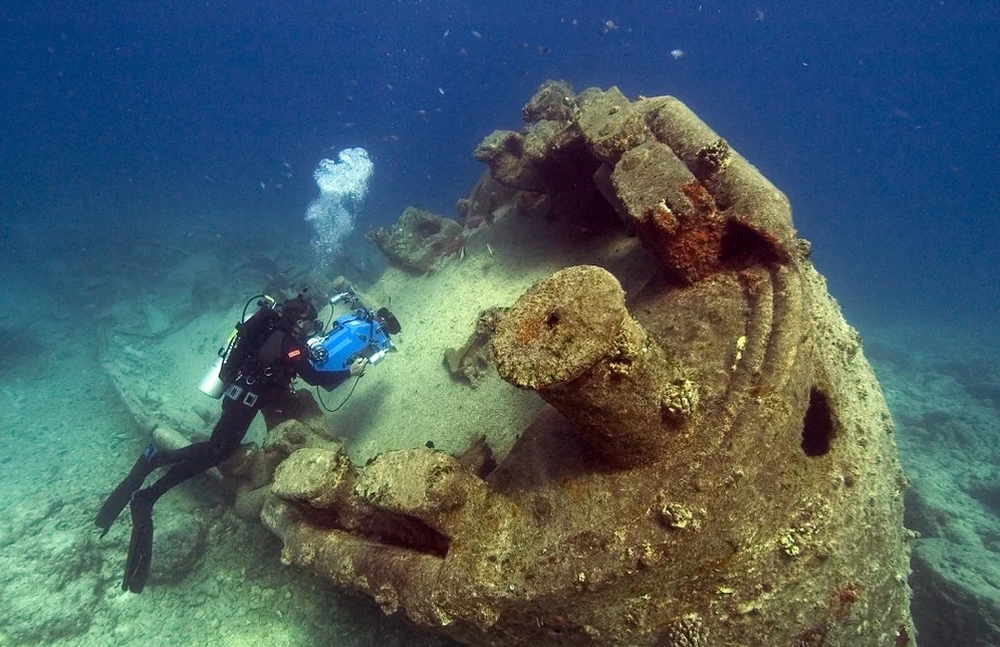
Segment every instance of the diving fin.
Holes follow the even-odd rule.
[[[122,585],[122,590],[130,591],[134,593],[141,593],[144,587],[149,573],[152,554],[153,540],[153,525],[152,514],[153,502],[141,491],[136,491],[131,498],[132,532]]]
[[[98,513],[94,522],[96,526],[102,530],[100,537],[105,536],[126,505],[130,502],[133,492],[141,488],[145,479],[155,468],[151,460],[156,451],[154,445],[149,445],[142,453],[128,474],[106,499]]]

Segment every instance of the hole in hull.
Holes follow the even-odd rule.
[[[803,422],[801,447],[806,456],[815,457],[822,456],[829,452],[835,435],[832,412],[826,395],[814,387],[810,392],[809,403]]]

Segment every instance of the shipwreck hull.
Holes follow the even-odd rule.
[[[786,197],[678,101],[669,97],[630,102],[615,90],[574,93],[564,84],[549,83],[525,106],[526,132],[495,132],[476,149],[508,201],[490,205],[494,227],[533,236],[531,217],[567,219],[580,235],[638,236],[652,263],[642,287],[627,295],[612,272],[586,264],[563,268],[531,288],[502,315],[492,341],[492,357],[502,378],[550,403],[491,470],[479,471],[443,452],[425,448],[385,452],[364,466],[355,466],[337,449],[309,448],[294,452],[278,467],[261,518],[284,541],[283,559],[371,595],[387,613],[404,613],[414,621],[473,645],[635,645],[900,646],[916,644],[909,612],[909,535],[902,525],[903,478],[896,457],[890,415],[859,341],[808,258],[808,243],[796,237]]]

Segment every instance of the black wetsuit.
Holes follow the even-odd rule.
[[[219,376],[227,386],[222,397],[222,414],[208,441],[196,443],[176,450],[156,451],[151,445],[140,457],[129,474],[109,496],[94,522],[105,534],[126,504],[131,503],[133,530],[122,589],[142,592],[148,573],[152,547],[152,507],[156,500],[174,486],[221,463],[239,447],[253,419],[262,408],[277,406],[290,394],[290,382],[297,375],[309,383],[331,390],[350,377],[350,371],[317,372],[308,361],[308,347],[291,333],[291,325],[271,308],[262,308],[241,326],[236,344],[231,350]],[[170,465],[169,470],[149,487],[141,489],[145,479],[153,470]]]
[[[263,308],[243,324],[238,343],[230,354],[235,356],[223,366],[222,377],[227,386],[222,397],[222,414],[208,441],[195,444],[176,450],[155,453],[150,457],[151,469],[172,464],[168,472],[142,493],[154,501],[172,487],[197,474],[215,466],[230,456],[239,447],[253,419],[260,409],[278,405],[289,395],[291,381],[297,375],[308,383],[332,390],[350,376],[350,371],[332,372],[317,372],[308,360],[308,348],[282,326],[280,316],[270,308]]]

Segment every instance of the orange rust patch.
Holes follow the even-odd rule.
[[[845,619],[850,613],[852,606],[860,599],[863,588],[862,584],[854,581],[850,581],[837,588],[831,596],[831,605],[837,618],[841,620]]]
[[[526,318],[518,330],[517,337],[517,342],[524,346],[528,346],[538,338],[541,333],[541,320],[537,317]]]
[[[666,205],[662,200],[661,202],[648,209],[646,213],[647,220],[652,223],[653,227],[665,233],[672,233],[677,227],[679,223],[677,218],[670,209]]]
[[[712,197],[702,184],[696,181],[690,181],[680,186],[681,190],[688,199],[692,206],[695,214],[702,216],[714,215],[716,211],[715,203]]]
[[[695,227],[681,229],[678,236],[669,242],[668,249],[669,258],[673,265],[687,276],[691,280],[704,276],[719,264],[720,260],[723,230],[721,223],[715,219],[700,223]]]

